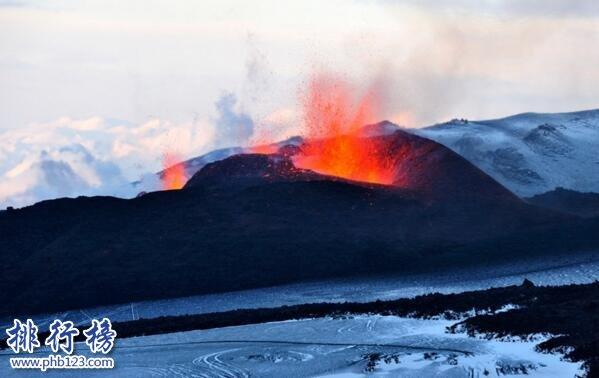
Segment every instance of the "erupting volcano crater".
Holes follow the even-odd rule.
[[[433,141],[405,132],[386,120],[379,123],[363,127],[354,135],[343,135],[333,138],[305,139],[299,144],[296,138],[289,144],[282,142],[270,145],[269,153],[257,154],[250,150],[246,153],[237,154],[222,160],[207,164],[190,179],[185,187],[195,187],[208,183],[231,181],[239,185],[257,180],[270,181],[299,181],[328,180],[353,182],[360,185],[377,184],[404,191],[428,200],[460,197],[517,200],[514,195],[480,170],[452,151]]]

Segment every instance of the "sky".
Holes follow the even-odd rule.
[[[277,140],[298,132],[301,121],[301,95],[312,75],[328,71],[351,83],[357,92],[375,84],[383,99],[378,117],[409,127],[422,127],[454,118],[489,119],[527,111],[550,112],[599,108],[599,2],[593,0],[525,0],[271,1],[167,1],[145,0],[100,1],[82,0],[42,1],[0,0],[0,206],[29,204],[42,199],[83,194],[132,195],[127,184],[161,168],[164,153],[173,153],[185,159],[219,147],[253,143],[264,135]]]

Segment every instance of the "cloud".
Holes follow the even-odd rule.
[[[324,63],[336,71],[372,72],[385,61],[395,92],[388,116],[411,112],[414,125],[424,125],[445,120],[450,117],[486,118],[528,110],[555,111],[595,107],[599,93],[596,83],[599,54],[592,47],[598,43],[599,2],[595,0],[447,0],[269,2],[267,6],[257,7],[250,2],[202,2],[182,1],[175,7],[164,1],[140,2],[96,1],[26,2],[26,9],[0,9],[0,34],[4,36],[0,59],[0,128],[16,128],[33,121],[52,119],[64,114],[83,119],[96,114],[109,115],[141,122],[150,115],[178,122],[189,119],[195,111],[205,115],[213,110],[213,100],[228,88],[236,88],[238,102],[234,105],[251,116],[256,125],[274,109],[292,106],[296,89],[314,66]]]
[[[460,11],[474,12],[480,14],[515,17],[575,17],[586,18],[599,16],[599,3],[595,0],[504,0],[500,1],[492,0],[405,0],[402,4],[408,4],[427,9],[453,12]]]
[[[5,173],[0,181],[0,203],[4,206],[22,206],[45,199],[71,196],[108,194],[126,196],[132,195],[133,191],[117,165],[111,162],[96,159],[87,149],[80,144],[73,144],[56,149],[44,150],[36,156],[26,156],[24,160],[16,166]]]
[[[552,17],[560,13],[559,9],[569,7],[569,2],[501,1],[408,1],[402,2],[384,2],[390,18],[397,21],[394,31],[395,41],[380,40],[381,46],[374,55],[387,62],[386,74],[390,88],[388,117],[393,119],[396,112],[408,114],[413,126],[424,126],[458,117],[473,119],[488,119],[527,111],[546,112],[573,111],[597,107],[596,86],[591,85],[599,78],[597,69],[592,68],[599,64],[599,53],[587,47],[596,45],[599,40],[599,19],[591,17],[599,8],[599,2],[576,1],[559,17]]]
[[[134,197],[139,191],[159,188],[159,184],[152,173],[162,169],[162,158],[164,154],[175,153],[179,156],[188,158],[206,151],[214,146],[214,128],[211,124],[197,120],[183,123],[175,123],[165,120],[155,119],[139,124],[97,117],[78,119],[63,117],[51,122],[32,124],[23,128],[0,132],[0,208],[11,206],[19,207],[46,199],[84,195],[111,195],[123,197]],[[235,118],[235,114],[225,105],[225,117]],[[144,185],[133,187],[130,183],[142,179]]]

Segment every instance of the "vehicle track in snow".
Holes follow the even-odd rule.
[[[203,355],[196,358],[192,361],[193,364],[201,369],[201,371],[206,370],[206,372],[202,372],[202,376],[209,378],[217,377],[220,378],[249,378],[249,375],[246,371],[231,364],[224,362],[221,358],[226,355],[241,350],[241,348],[233,348]]]

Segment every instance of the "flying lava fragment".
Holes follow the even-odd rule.
[[[394,180],[393,164],[387,153],[386,147],[375,138],[369,138],[362,135],[364,125],[375,120],[379,109],[379,100],[375,90],[371,89],[358,97],[356,89],[343,80],[329,75],[317,75],[311,80],[303,103],[305,143],[301,146],[301,152],[294,157],[294,164],[298,167],[321,173],[353,180],[381,184],[392,184]]]

